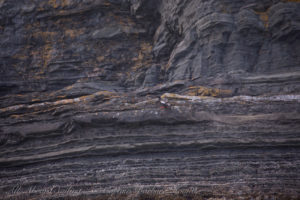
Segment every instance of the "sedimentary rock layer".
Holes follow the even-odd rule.
[[[44,199],[75,198],[132,199],[167,198],[164,194],[176,195],[168,198],[199,199],[217,198],[240,199],[251,198],[272,199],[281,198],[296,199],[300,197],[300,67],[300,1],[189,0],[152,0],[46,0],[40,1],[0,0],[0,195],[0,199]]]

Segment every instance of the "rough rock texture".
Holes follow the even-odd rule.
[[[300,4],[298,0],[150,0],[0,0],[0,199],[47,199],[73,197],[94,197],[106,199],[159,199],[176,198],[162,195],[172,193],[183,199],[231,198],[292,199],[300,198],[300,26]]]

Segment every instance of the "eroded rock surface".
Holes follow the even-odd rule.
[[[122,199],[150,198],[141,195],[142,191],[162,191],[151,198],[166,198],[159,195],[185,191],[183,198],[189,199],[210,198],[283,198],[296,199],[300,197],[300,53],[300,1],[260,0],[239,1],[225,0],[76,0],[0,0],[0,183],[0,199],[47,199],[73,197],[94,197]],[[126,191],[125,195],[115,192]]]

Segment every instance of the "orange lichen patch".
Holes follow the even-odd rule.
[[[77,31],[76,31],[72,29],[68,29],[66,30],[65,31],[65,36],[72,38],[75,38],[76,36]]]
[[[102,98],[104,100],[108,100],[112,98],[119,97],[115,94],[117,93],[106,91],[100,91],[93,94],[79,97],[74,99],[65,99],[54,102],[54,105],[69,104],[81,102],[87,102],[93,100],[95,98]]]
[[[92,95],[98,96],[102,96],[100,95],[107,96],[111,97],[116,95],[116,93],[108,91],[99,91],[95,93]]]
[[[123,26],[121,27],[133,27],[135,23],[134,22],[130,17],[115,15],[109,15],[117,22],[119,22],[117,23]]]
[[[110,6],[112,4],[108,2],[104,2],[102,5],[106,6]]]
[[[18,119],[22,117],[21,115],[13,114],[15,115],[10,115],[11,118]]]
[[[66,25],[68,25],[69,28],[69,26],[72,27],[78,24],[80,22],[76,21],[73,21],[72,18],[68,18],[64,17],[65,18],[60,18],[55,21],[54,24],[57,28],[60,28],[60,30],[64,30],[66,29]],[[61,12],[67,12],[63,10],[62,10],[60,11],[59,12],[63,11]],[[64,13],[60,13],[62,14]]]
[[[54,8],[60,7],[59,6],[59,5],[57,1],[58,0],[49,0],[48,3]]]
[[[268,12],[256,12],[256,14],[258,14],[261,20],[264,24],[265,28],[267,29],[269,25],[269,17]]]
[[[132,58],[132,61],[138,61],[143,59],[144,55],[140,52],[139,51],[138,57],[136,57]]]
[[[178,98],[182,96],[183,95],[180,95],[172,93],[166,93],[162,95],[161,98],[161,99],[168,98]]]
[[[164,67],[165,71],[166,71],[170,68],[172,63],[172,59],[169,59],[167,63]]]
[[[78,100],[84,102],[93,100],[95,98],[101,98],[103,100],[108,100],[112,98],[119,97],[115,95],[117,94],[116,93],[107,91],[101,91],[97,92],[91,95],[83,96],[78,98]]]
[[[55,108],[51,108],[45,109],[40,110],[35,108],[35,111],[26,113],[24,114],[16,114],[10,115],[10,117],[15,119],[19,119],[23,118],[28,117],[36,116],[42,113],[44,113],[51,112],[55,110]]]
[[[31,46],[29,45],[25,45],[24,47],[20,48],[20,49],[16,54],[12,55],[12,58],[17,59],[23,61],[27,60],[28,59]]]
[[[84,33],[84,30],[82,29],[76,29],[78,30],[72,29],[69,29],[65,30],[65,36],[69,37],[73,39],[80,35]]]
[[[41,39],[47,42],[54,41],[55,41],[57,37],[56,37],[58,33],[57,32],[41,31],[36,31],[38,32],[34,32],[32,35],[34,38]]]
[[[143,52],[149,54],[147,53],[151,53],[152,49],[152,45],[150,43],[146,42],[142,42],[141,45],[141,49]]]
[[[40,60],[41,60],[39,64],[41,65],[43,70],[39,72],[42,74],[51,60],[54,54],[55,50],[53,47],[53,43],[58,41],[58,32],[41,31],[37,31],[32,34],[33,37],[44,41],[45,43],[46,44],[39,49],[35,51],[30,51],[32,56],[37,59]],[[39,26],[39,24],[35,24],[32,26]]]
[[[67,6],[71,4],[71,1],[69,0],[50,0],[48,1],[48,5],[49,5],[54,8],[55,8],[55,9],[59,7],[63,7]]]
[[[6,1],[4,0],[0,0],[0,6]]]
[[[22,94],[18,94],[15,96],[19,97],[23,97],[27,95]]]
[[[30,50],[31,46],[29,45],[25,45],[25,46],[19,49],[17,53],[10,57],[18,61],[16,63],[12,63],[11,65],[20,76],[21,77],[25,78],[26,74],[25,72],[24,74],[25,69],[24,68],[24,62],[28,61],[28,60],[30,56]]]
[[[32,71],[32,72],[29,76],[30,78],[38,80],[44,79],[45,78],[44,74],[45,76],[43,69],[44,71],[44,68],[40,68],[40,71],[36,72]]]
[[[191,96],[204,96],[219,97],[230,96],[233,92],[230,90],[225,90],[213,88],[209,88],[201,86],[191,86],[193,87],[189,87],[187,92],[183,93],[186,95]]]
[[[28,55],[24,55],[23,53],[18,53],[20,54],[16,54],[12,56],[12,58],[22,60],[20,61],[24,61],[28,59]]]
[[[118,97],[115,93],[107,91],[100,91],[93,94],[79,97],[74,99],[65,99],[54,102],[53,105],[59,105],[70,104],[82,102],[88,102],[93,100],[94,99],[102,98],[100,99],[105,100],[109,100],[109,99]]]
[[[145,67],[150,66],[151,62],[152,64],[152,55],[151,57],[152,45],[150,43],[146,42],[142,42],[140,45],[140,50],[137,57],[132,58],[132,62],[133,61],[135,62],[132,68],[133,71],[136,71],[142,67]]]
[[[105,59],[105,57],[103,56],[100,56],[96,57],[96,60],[99,62],[103,62]]]
[[[47,44],[48,45],[43,46],[43,48],[41,54],[43,62],[43,69],[45,69],[48,65],[51,60],[54,53],[54,50],[52,46]]]

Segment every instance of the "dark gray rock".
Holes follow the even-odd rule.
[[[296,1],[263,0],[47,0],[0,0],[0,199],[116,199],[300,199],[300,137],[299,133],[300,125],[300,3]]]
[[[299,3],[286,3],[256,2],[254,1],[245,3],[225,1],[217,3],[214,1],[196,2],[192,1],[179,1],[175,7],[173,2],[164,1],[163,6],[162,23],[157,32],[158,38],[155,43],[154,50],[155,55],[161,55],[159,59],[164,55],[168,57],[167,72],[168,80],[172,81],[177,80],[191,80],[201,77],[217,77],[237,73],[243,76],[249,76],[250,74],[264,73],[269,74],[273,73],[290,72],[298,70],[299,62],[299,54],[297,46],[299,46],[299,40],[298,25],[299,19],[298,15],[299,7]],[[169,24],[172,24],[176,31],[172,34],[178,41],[170,40],[171,36],[166,36]],[[170,52],[166,49],[170,46],[175,48]],[[280,91],[284,88],[278,88]],[[285,15],[282,13],[289,13]]]

